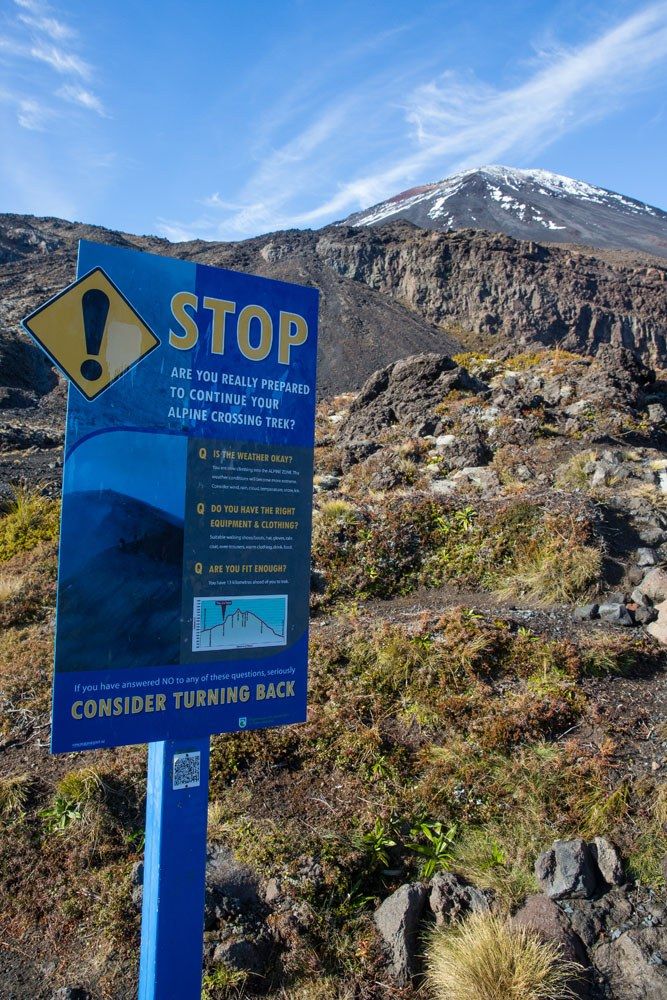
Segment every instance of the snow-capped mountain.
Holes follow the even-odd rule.
[[[518,239],[563,243],[576,243],[601,248],[631,249],[667,256],[667,212],[617,193],[540,169],[523,170],[501,166],[488,166],[457,173],[441,181],[407,190],[373,207],[349,216],[344,223],[356,226],[368,226],[403,218],[423,228],[442,230],[469,228],[502,232]]]

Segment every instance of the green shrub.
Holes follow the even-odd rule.
[[[83,819],[87,808],[102,799],[103,783],[96,769],[88,767],[67,773],[57,785],[52,804],[40,813],[49,832],[64,832],[72,823]]]

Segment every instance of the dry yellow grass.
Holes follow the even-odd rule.
[[[21,589],[23,585],[23,579],[19,576],[13,576],[7,573],[0,573],[0,605],[15,596]]]
[[[474,914],[465,922],[448,929],[435,931],[429,940],[427,954],[427,977],[433,996],[438,1000],[566,1000],[576,995],[568,984],[580,968],[562,959],[556,946],[544,943],[524,928],[517,928],[501,917],[489,914]]]

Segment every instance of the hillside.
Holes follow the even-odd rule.
[[[667,865],[667,660],[667,520],[663,491],[667,462],[667,385],[628,351],[607,346],[595,359],[555,349],[536,349],[500,359],[479,352],[419,354],[375,371],[360,391],[321,401],[317,423],[309,719],[305,726],[213,737],[205,949],[205,1000],[268,996],[282,1000],[407,1000],[426,995],[421,979],[422,935],[435,925],[446,931],[473,912],[483,921],[492,912],[559,946],[577,964],[567,972],[577,996],[597,1000],[632,1000],[662,996],[667,988]],[[139,747],[52,758],[47,749],[58,501],[21,494],[0,519],[0,559],[2,563],[0,678],[3,719],[0,737],[0,904],[3,926],[0,972],[7,1000],[124,1000],[136,987],[146,749]]]
[[[666,263],[645,254],[553,246],[480,231],[436,232],[405,223],[275,233],[238,243],[170,243],[57,220],[3,215],[0,219],[0,851],[0,995],[8,1000],[125,1000],[136,988],[141,897],[146,754],[144,746],[52,757],[47,753],[65,386],[17,327],[19,317],[74,277],[76,242],[81,236],[317,286],[322,290],[319,405],[316,425],[309,715],[306,725],[212,738],[203,1000],[408,1000],[434,996],[424,981],[423,952],[434,927],[451,940],[461,927],[501,927],[511,940],[525,927],[536,947],[554,947],[575,964],[560,968],[558,999],[650,1000],[667,994],[667,507]],[[141,503],[142,538],[127,535],[127,504],[109,493],[96,496],[98,521],[117,542],[101,553],[95,527],[79,541],[88,583],[70,588],[64,602],[85,628],[86,608],[103,604],[109,613],[108,656],[128,625],[101,565],[132,564],[135,596],[151,610],[135,650],[140,658],[153,632],[177,623],[175,596],[160,580],[146,593],[146,560],[179,560],[180,524]]]
[[[376,206],[349,216],[344,223],[355,226],[376,225],[389,221],[403,220],[428,229],[443,231],[469,228],[503,233],[519,240],[534,240],[552,243],[572,243],[598,248],[634,250],[667,257],[667,212],[627,196],[540,169],[523,170],[501,166],[487,166],[458,173],[438,182],[424,185],[402,192]]]

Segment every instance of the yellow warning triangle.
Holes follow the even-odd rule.
[[[70,285],[24,319],[21,324],[88,400],[92,400],[125,374],[160,344],[158,338],[104,271],[99,266]]]

